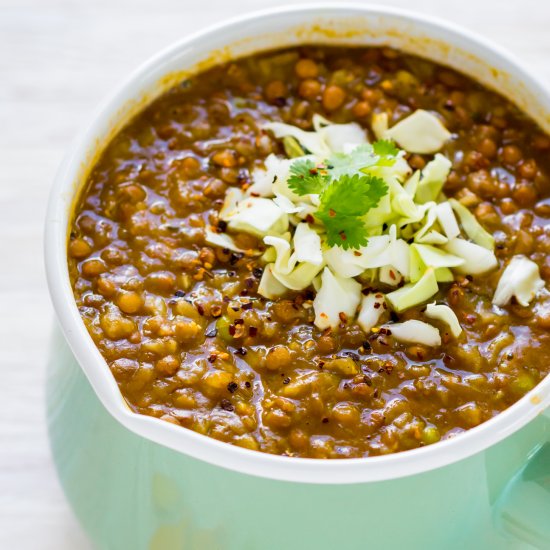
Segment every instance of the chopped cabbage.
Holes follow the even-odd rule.
[[[362,299],[357,321],[359,325],[365,333],[369,333],[371,329],[376,326],[384,310],[383,304],[385,302],[383,293],[369,293]]]
[[[296,227],[293,239],[295,252],[294,254],[298,262],[307,262],[316,265],[321,265],[323,262],[323,255],[321,247],[321,239],[317,232],[312,229],[307,223],[299,223]]]
[[[315,131],[309,132],[303,130],[295,126],[279,122],[272,122],[264,125],[264,129],[270,130],[278,138],[283,138],[286,136],[291,136],[298,140],[301,146],[314,155],[321,157],[325,157],[329,155],[331,151],[327,146],[321,134]]]
[[[447,238],[452,239],[460,235],[460,230],[451,206],[450,202],[446,201],[439,204],[435,207],[437,219]]]
[[[384,133],[384,137],[393,139],[400,147],[411,153],[428,154],[435,153],[440,150],[451,135],[436,116],[422,109],[418,109],[413,113],[402,120]]]
[[[218,233],[214,232],[209,229],[206,229],[205,234],[205,241],[210,244],[216,246],[236,252],[248,252],[242,249],[237,246],[231,236],[227,234],[223,233]]]
[[[494,269],[498,266],[498,262],[493,252],[479,245],[460,238],[450,239],[443,247],[443,249],[453,255],[463,258],[464,260],[463,264],[454,268],[460,273],[474,275],[482,274]]]
[[[262,237],[270,233],[281,233],[287,230],[289,221],[288,216],[276,203],[269,199],[252,197],[243,200],[239,202],[234,210],[222,218],[228,222],[228,226],[231,230],[238,231],[244,231],[254,235]]]
[[[439,268],[442,267],[456,267],[465,263],[465,259],[445,252],[433,246],[415,243],[411,245],[416,251],[424,264],[429,267]]]
[[[274,277],[283,285],[287,288],[293,290],[302,290],[306,288],[312,283],[314,279],[321,270],[324,264],[319,265],[315,265],[305,262],[303,262],[296,265],[296,267],[289,273],[282,273],[273,268],[272,272]]]
[[[489,250],[493,250],[495,244],[493,236],[486,231],[477,220],[474,214],[471,213],[468,208],[463,205],[455,199],[450,199],[449,202],[459,218],[462,226],[467,236],[475,243]]]
[[[453,337],[458,338],[462,332],[462,328],[454,311],[448,305],[438,305],[434,304],[428,304],[426,308],[425,315],[430,318],[438,320],[448,325]]]
[[[416,320],[408,320],[408,321],[386,325],[383,327],[390,331],[392,336],[398,341],[406,343],[417,343],[432,347],[441,346],[441,338],[438,330],[433,326],[424,322]]]
[[[537,264],[522,255],[516,255],[511,260],[503,272],[498,283],[493,299],[493,303],[499,306],[505,306],[511,299],[514,296],[520,305],[526,307],[536,295],[545,285],[544,281],[540,278],[539,268]]]
[[[401,312],[414,306],[423,303],[436,294],[438,290],[437,282],[433,268],[428,268],[416,283],[410,283],[386,295],[386,299],[396,312]]]
[[[436,200],[440,193],[451,169],[452,163],[448,158],[438,153],[422,170],[419,179],[415,195],[415,201],[421,204]]]
[[[272,270],[272,264],[267,264],[264,269],[258,288],[258,293],[268,299],[272,300],[283,295],[287,292],[287,288],[280,283],[273,275]]]
[[[356,311],[361,299],[361,286],[358,282],[351,278],[344,278],[333,274],[329,268],[326,266],[322,274],[321,287],[316,296],[313,303],[315,314],[315,324],[319,329],[323,330],[329,327],[335,328],[340,324],[341,320],[340,313],[343,313],[346,317],[351,318],[355,315]]]

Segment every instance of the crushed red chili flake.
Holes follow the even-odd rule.
[[[238,384],[235,382],[233,381],[228,383],[227,388],[230,393],[234,393],[238,388]]]
[[[224,410],[228,412],[233,412],[234,410],[234,405],[227,399],[222,399],[220,402],[220,407]]]
[[[251,302],[250,302],[243,304],[241,307],[241,309],[246,311],[247,310],[251,310],[253,307],[253,303]]]
[[[247,388],[251,388],[251,383],[249,381],[245,381],[245,387]]]
[[[213,305],[212,307],[211,305],[210,312],[211,316],[215,318],[220,317],[222,313],[222,307],[218,305]]]
[[[248,332],[249,336],[252,337],[256,337],[258,333],[258,331],[257,327],[253,326],[250,326]]]
[[[210,363],[214,363],[216,360],[218,356],[216,353],[213,353],[209,355],[208,360]]]
[[[205,310],[204,311],[204,306],[201,304],[197,304],[196,306],[197,312],[198,310],[199,315],[204,316]]]
[[[339,318],[342,323],[347,323],[348,319],[346,314],[343,312],[339,312]]]
[[[263,274],[263,269],[259,267],[255,267],[252,272],[255,277],[259,279],[261,279],[261,278]]]
[[[239,347],[241,348],[236,349],[235,353],[239,355],[244,356],[247,354],[247,350],[243,347]]]
[[[229,325],[228,330],[229,334],[234,337],[236,329],[234,325]]]

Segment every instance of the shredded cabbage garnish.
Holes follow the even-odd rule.
[[[317,293],[313,302],[316,326],[322,330],[352,321],[357,312],[357,322],[366,333],[376,326],[388,307],[399,313],[432,300],[443,284],[454,282],[455,274],[480,275],[498,267],[493,238],[466,207],[454,199],[447,200],[442,191],[453,163],[439,151],[451,135],[436,116],[426,111],[417,110],[390,128],[387,113],[373,113],[372,129],[378,140],[369,144],[365,130],[355,123],[335,124],[319,115],[313,117],[313,132],[279,122],[268,123],[263,128],[282,141],[289,159],[270,154],[265,160],[265,168],[253,169],[251,186],[229,189],[219,216],[227,225],[227,233],[206,229],[206,241],[213,245],[248,254],[254,252],[240,250],[231,236],[232,232],[244,231],[262,239],[266,249],[257,251],[265,265],[258,292],[267,299],[276,299],[289,290],[301,290],[312,286]],[[523,257],[516,257],[504,271],[494,297],[494,304],[505,305],[514,295],[521,305],[527,305],[544,285],[535,264]],[[441,338],[436,328],[419,320],[388,325],[397,340],[437,345]],[[458,338],[462,329],[451,307],[434,304],[426,306],[425,316],[446,324],[453,335]],[[406,153],[435,154],[422,170],[413,171],[406,160]],[[365,297],[361,297],[361,288],[367,288]]]
[[[537,264],[522,255],[516,255],[511,260],[504,270],[498,283],[493,299],[493,303],[499,306],[505,306],[514,296],[520,305],[526,307],[534,298],[538,292],[544,288],[544,282],[540,277],[539,269]]]

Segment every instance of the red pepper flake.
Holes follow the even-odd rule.
[[[229,303],[231,300],[229,296],[225,295],[222,297],[222,301],[225,303]]]
[[[252,272],[254,276],[255,277],[259,279],[262,277],[263,273],[263,269],[259,267],[255,267]]]
[[[392,280],[396,280],[396,276],[394,272],[391,270],[389,270],[389,275]]]
[[[382,306],[381,305],[379,302],[375,302],[374,304],[374,308],[377,309],[378,309]]]
[[[243,347],[239,347],[235,352],[237,354],[243,356],[247,354],[247,350]]]
[[[236,326],[238,325],[242,325],[244,324],[244,320],[240,318],[238,319],[236,319],[233,324]]]
[[[358,257],[362,256],[362,253],[358,251],[354,251],[354,256]]]
[[[325,424],[329,422],[329,418],[325,417],[323,418],[322,419],[322,423],[326,423]]]
[[[343,323],[347,323],[348,320],[347,315],[343,312],[339,312],[339,317],[341,322]]]
[[[210,313],[212,317],[216,318],[221,316],[222,312],[222,307],[218,305],[212,305],[210,309]]]
[[[322,369],[324,366],[325,365],[325,361],[321,360],[320,360],[317,365],[319,369]]]
[[[232,381],[227,385],[227,389],[230,393],[234,393],[238,389],[238,385],[236,382]]]
[[[228,328],[228,331],[231,336],[234,336],[235,334],[235,330],[236,330],[234,325],[230,325]]]
[[[218,357],[216,353],[212,353],[208,358],[208,360],[210,363],[214,363]]]
[[[336,212],[332,209],[329,209],[329,215],[330,217],[334,217],[336,216]]]
[[[243,304],[241,307],[242,310],[249,310],[253,308],[253,303],[251,302],[250,302]]]
[[[305,221],[310,224],[314,222],[314,218],[311,214],[307,214],[305,218]]]
[[[245,284],[248,289],[253,288],[253,287],[255,283],[255,279],[250,277],[250,278],[245,279]]]
[[[203,308],[202,304],[197,304],[197,306],[196,307],[199,314],[199,315],[204,316],[205,311],[204,310],[204,306]]]
[[[344,231],[343,231],[339,232],[340,239],[341,238],[343,241],[347,240],[347,237]]]
[[[249,381],[245,381],[245,387],[247,388],[251,388],[251,383]]]
[[[234,411],[234,407],[232,403],[227,399],[222,399],[220,403],[220,407],[224,410],[229,412],[233,412]]]
[[[218,220],[217,225],[217,232],[220,233],[225,233],[227,229],[227,222],[223,220]]]
[[[257,336],[258,331],[257,327],[253,326],[250,326],[248,332],[250,337],[254,337]]]

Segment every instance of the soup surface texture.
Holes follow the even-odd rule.
[[[518,254],[536,263],[545,282],[550,278],[548,219],[550,215],[550,138],[508,101],[458,73],[425,60],[383,48],[337,48],[312,46],[257,55],[217,67],[182,82],[149,105],[114,137],[90,173],[75,211],[68,246],[69,270],[76,303],[89,332],[109,366],[129,407],[137,411],[238,446],[275,454],[320,458],[366,457],[412,449],[455,436],[490,419],[522,397],[550,372],[550,301],[544,288],[524,306],[513,297],[502,307],[492,300],[505,267]],[[268,248],[260,234],[230,230],[218,214],[229,189],[247,190],[269,154],[287,158],[284,143],[263,125],[279,120],[309,131],[316,113],[335,123],[356,122],[373,143],[372,116],[387,112],[390,127],[421,108],[435,114],[452,135],[439,151],[453,163],[442,191],[465,206],[493,237],[497,268],[473,277],[455,272],[453,281],[441,282],[434,297],[398,313],[384,303],[376,326],[365,331],[353,316],[340,315],[340,325],[321,329],[315,324],[314,285],[268,300],[257,291],[267,262],[261,254]],[[391,324],[412,319],[429,322],[441,331],[440,345],[400,341],[392,335]],[[463,332],[454,337],[443,322],[426,318],[426,303],[435,301],[454,310]],[[206,230],[229,235],[240,252],[207,243]],[[378,280],[359,279],[363,293],[388,293],[392,288]],[[409,153],[404,156],[412,170],[422,170],[434,155]]]

